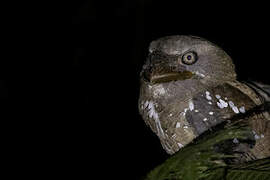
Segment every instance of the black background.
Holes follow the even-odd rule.
[[[224,2],[209,3],[192,1],[156,1],[152,0],[144,1],[96,1],[85,0],[79,1],[52,3],[34,5],[34,13],[30,13],[27,17],[33,17],[37,13],[42,14],[43,18],[35,18],[28,23],[20,22],[19,28],[29,28],[28,34],[33,36],[31,46],[27,46],[26,56],[32,56],[34,61],[27,60],[21,61],[17,59],[8,63],[8,69],[1,79],[1,104],[6,107],[13,105],[17,108],[11,108],[10,114],[27,120],[17,122],[11,125],[27,127],[21,135],[27,134],[25,138],[14,137],[18,140],[24,142],[15,146],[20,150],[24,149],[29,156],[34,156],[34,164],[44,164],[43,168],[35,167],[43,172],[39,176],[47,175],[51,172],[55,172],[62,176],[86,177],[92,179],[104,179],[109,176],[113,179],[138,179],[169,157],[161,147],[158,139],[144,123],[138,112],[137,106],[139,90],[139,73],[147,54],[149,43],[153,40],[166,35],[194,35],[203,37],[215,43],[224,49],[232,58],[235,62],[239,79],[244,80],[250,78],[270,84],[268,67],[269,51],[269,13],[266,5],[249,3],[239,4]],[[29,43],[24,33],[18,34],[24,36],[24,40],[20,42],[21,47]],[[14,154],[19,153],[16,149]],[[23,156],[24,152],[18,155]]]

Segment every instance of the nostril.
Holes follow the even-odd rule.
[[[175,71],[182,72],[187,70],[186,67],[186,66],[179,64],[181,65],[176,66],[176,67]]]
[[[176,72],[180,70],[179,69],[177,66],[170,66],[170,68],[172,72]]]

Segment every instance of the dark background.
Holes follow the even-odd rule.
[[[27,138],[14,138],[24,141],[17,148],[26,150],[30,156],[34,155],[34,164],[45,164],[44,168],[36,167],[46,174],[53,172],[67,176],[81,177],[85,176],[91,179],[104,179],[109,176],[113,179],[138,179],[169,157],[162,148],[157,138],[144,123],[138,112],[137,106],[139,90],[139,73],[148,52],[148,46],[151,41],[160,37],[170,35],[194,35],[203,37],[215,43],[224,49],[232,58],[236,65],[239,79],[244,80],[250,78],[270,84],[268,68],[269,50],[269,12],[267,5],[247,3],[239,4],[224,2],[209,3],[192,1],[161,1],[157,0],[117,1],[98,1],[83,0],[79,1],[45,3],[33,6],[35,13],[30,13],[29,17],[35,17],[36,13],[42,14],[43,18],[35,18],[28,23],[22,22],[18,29],[29,27],[28,34],[33,35],[31,46],[27,46],[26,54],[33,57],[34,61],[29,60],[9,62],[8,70],[3,66],[5,70],[0,83],[0,90],[1,105],[17,107],[11,109],[9,115],[19,117],[23,115],[29,120],[19,121],[11,125],[27,127],[30,131],[23,131]],[[26,46],[28,42],[27,38],[20,42],[20,46]],[[11,54],[19,52],[11,50]],[[29,36],[21,33],[24,38]]]

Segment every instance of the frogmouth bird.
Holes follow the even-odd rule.
[[[170,154],[175,154],[173,158],[180,156],[182,157],[181,162],[185,163],[187,156],[193,154],[190,158],[199,159],[201,158],[194,155],[202,156],[203,152],[213,152],[204,157],[213,158],[208,166],[198,166],[210,168],[210,164],[214,164],[220,167],[227,163],[232,164],[247,163],[254,160],[266,158],[270,156],[270,118],[268,104],[270,96],[270,86],[255,82],[241,82],[237,80],[235,69],[233,62],[229,55],[218,46],[202,38],[193,36],[168,36],[156,40],[151,43],[149,49],[149,55],[141,71],[141,84],[139,102],[139,111],[146,123],[158,137],[164,150]],[[172,170],[174,178],[182,176],[180,171]],[[166,171],[167,174],[161,177],[169,177],[170,173]],[[160,173],[157,169],[152,175]],[[191,149],[194,145],[197,149]],[[202,163],[194,161],[195,164]],[[175,162],[169,159],[168,162]],[[214,153],[215,158],[212,157]]]

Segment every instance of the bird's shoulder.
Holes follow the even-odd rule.
[[[248,81],[244,82],[244,83],[256,92],[261,98],[264,102],[270,102],[270,85],[268,84],[266,84],[261,82],[255,81],[250,81],[252,80]]]

